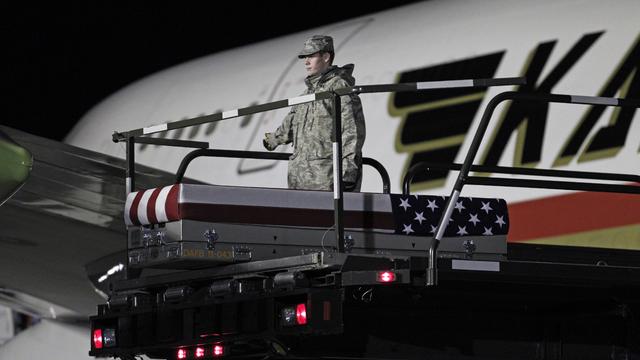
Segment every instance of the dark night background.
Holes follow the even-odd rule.
[[[0,5],[0,24],[2,36],[3,104],[1,124],[61,141],[75,123],[93,106],[115,91],[140,78],[179,63],[216,52],[288,34],[411,3],[417,0],[401,0],[369,3],[332,1],[316,2],[249,2],[245,1],[227,2],[178,3],[132,2],[123,3],[90,1],[71,4],[56,2],[46,5]]]

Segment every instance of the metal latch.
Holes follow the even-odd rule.
[[[348,234],[346,234],[344,240],[344,251],[347,252],[351,252],[355,244],[355,242],[352,235]]]
[[[252,249],[245,246],[234,246],[233,249],[233,256],[234,262],[239,262],[250,261],[252,257]]]
[[[211,228],[206,230],[203,235],[204,237],[207,241],[207,250],[211,250],[215,249],[215,244],[219,238],[219,236],[215,230],[215,229]]]
[[[476,250],[476,246],[473,240],[469,239],[471,240],[466,240],[463,242],[463,246],[465,250],[466,255],[469,256],[473,255],[474,254]]]

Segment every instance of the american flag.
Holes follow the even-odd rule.
[[[506,202],[502,199],[460,197],[456,203],[445,232],[445,236],[449,237],[462,236],[473,236],[507,235],[509,224]],[[395,232],[401,234],[419,236],[432,236],[436,233],[439,222],[445,208],[448,197],[442,196],[418,195],[409,195],[391,194],[391,199],[396,227]]]

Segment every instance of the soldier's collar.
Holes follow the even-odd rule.
[[[305,81],[309,87],[317,85],[319,81],[320,82],[329,74],[333,71],[339,67],[335,65],[331,65],[326,69],[322,72],[314,75],[308,76],[305,79]]]

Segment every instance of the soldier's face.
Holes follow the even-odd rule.
[[[329,67],[329,62],[330,54],[326,53],[315,53],[310,55],[303,58],[304,65],[308,76],[312,76],[320,73],[325,70]]]

